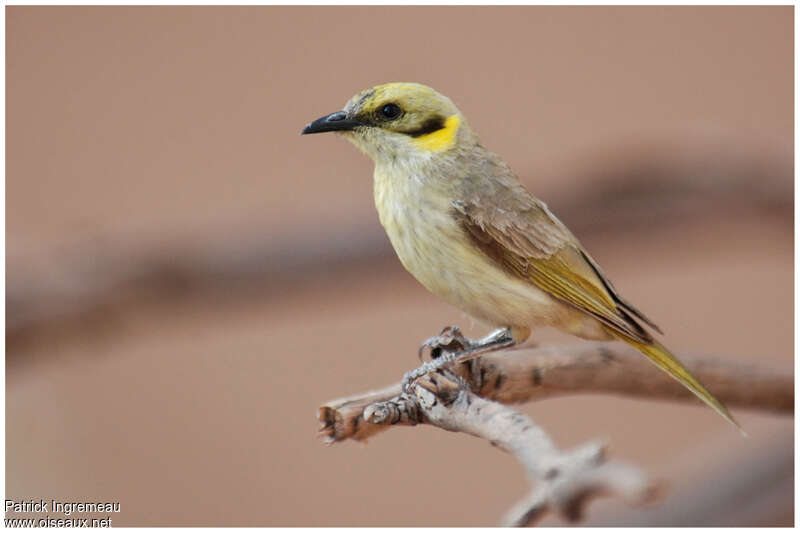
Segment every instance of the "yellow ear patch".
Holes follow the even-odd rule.
[[[454,145],[456,135],[460,122],[458,115],[453,115],[446,119],[443,128],[427,134],[414,138],[414,142],[420,148],[428,151],[439,152],[450,148]]]

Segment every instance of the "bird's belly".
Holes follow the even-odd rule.
[[[556,325],[574,314],[574,310],[540,290],[530,282],[506,273],[502,268],[473,244],[467,235],[449,214],[424,209],[406,212],[401,216],[382,216],[381,220],[396,252],[405,268],[427,289],[476,318],[495,326],[523,326]]]
[[[549,325],[586,338],[603,339],[609,337],[597,320],[541,290],[531,282],[507,272],[478,248],[452,215],[452,208],[447,191],[430,190],[424,180],[406,173],[395,174],[375,168],[375,202],[379,217],[402,264],[418,281],[430,291],[476,318],[493,326],[523,329]]]

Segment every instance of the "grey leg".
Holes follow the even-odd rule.
[[[456,326],[448,326],[442,330],[441,334],[425,341],[420,348],[419,354],[421,359],[425,348],[430,348],[433,359],[424,363],[419,367],[406,373],[403,378],[402,385],[403,392],[407,392],[408,388],[413,381],[422,376],[439,370],[448,366],[469,361],[483,354],[511,346],[516,344],[509,328],[498,329],[478,341],[473,341],[464,337]]]

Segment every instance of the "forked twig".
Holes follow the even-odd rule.
[[[372,404],[365,409],[363,416],[366,422],[372,424],[390,424],[400,419],[409,424],[426,423],[451,431],[466,433],[487,440],[493,445],[515,456],[535,484],[531,492],[511,509],[503,521],[504,525],[526,525],[535,522],[549,510],[556,511],[570,521],[580,520],[584,506],[592,497],[603,494],[616,494],[633,504],[646,502],[656,494],[655,487],[639,469],[623,463],[606,461],[604,443],[590,442],[567,452],[557,448],[546,432],[528,417],[509,407],[480,397],[471,392],[464,381],[446,370],[420,378],[409,388],[409,393],[389,401]]]

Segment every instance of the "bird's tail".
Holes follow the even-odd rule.
[[[728,411],[725,406],[710,393],[683,365],[680,361],[663,346],[653,340],[651,344],[639,342],[608,329],[617,338],[631,345],[647,356],[649,360],[683,385],[709,406],[719,413],[722,417],[735,426],[745,437],[746,434],[738,423]]]

